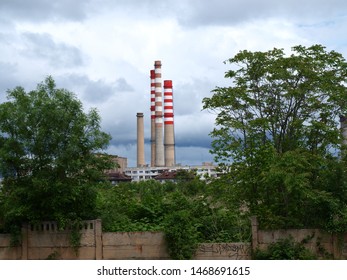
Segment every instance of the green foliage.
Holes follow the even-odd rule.
[[[174,259],[190,259],[194,256],[199,240],[199,233],[197,229],[198,227],[196,224],[192,223],[192,219],[188,210],[178,210],[180,211],[173,212],[166,217],[166,221],[164,229],[165,234],[169,252],[170,256]]]
[[[155,181],[145,181],[147,182],[133,183],[124,183],[112,186],[106,184],[99,188],[97,203],[97,208],[99,215],[103,222],[103,230],[108,231],[157,231],[162,229],[161,223],[163,210],[161,184]]]
[[[253,259],[262,260],[313,260],[317,257],[304,246],[305,242],[306,244],[305,240],[299,243],[295,242],[293,238],[289,236],[289,238],[282,239],[274,243],[270,244],[266,250],[261,250],[257,249],[253,255]]]
[[[239,215],[239,211],[222,198],[219,193],[214,191],[214,186],[203,181],[192,179],[194,180],[183,180],[178,183],[169,182],[163,183],[155,181],[143,181],[136,183],[125,183],[113,186],[105,184],[99,191],[97,201],[99,216],[103,222],[103,231],[161,231],[165,232],[167,242],[170,254],[173,259],[190,259],[195,251],[197,244],[201,242],[216,242],[249,241],[250,237],[250,223],[246,216]]]
[[[221,243],[228,241],[237,242],[243,242],[251,240],[250,225],[249,218],[240,211],[239,211],[225,207],[219,208],[211,208],[209,215],[201,216],[199,230],[201,233],[204,242],[208,242]]]
[[[70,225],[69,227],[71,228],[70,237],[70,243],[76,255],[77,256],[79,252],[80,242],[82,234],[81,232],[82,226],[82,221],[80,220],[74,220]]]
[[[111,160],[105,155],[97,154],[109,144],[110,136],[100,130],[100,117],[94,108],[88,113],[84,112],[81,103],[74,94],[64,89],[56,88],[54,81],[51,77],[47,77],[45,81],[39,84],[35,90],[27,92],[20,86],[8,91],[8,101],[0,104],[0,170],[4,178],[0,191],[1,208],[0,212],[1,216],[0,220],[4,231],[10,231],[13,226],[19,227],[23,222],[34,223],[44,220],[57,220],[61,228],[74,221],[96,217],[95,207],[97,194],[95,186],[103,176],[103,170],[111,167]]]
[[[204,108],[216,113],[216,128],[210,133],[213,138],[212,152],[225,173],[219,184],[223,188],[229,202],[237,205],[250,215],[258,216],[261,228],[316,227],[320,227],[334,231],[342,231],[347,229],[346,216],[347,190],[346,165],[339,155],[341,149],[341,137],[339,129],[339,115],[347,115],[347,64],[341,54],[332,51],[328,52],[320,44],[309,47],[297,46],[292,48],[292,54],[288,56],[280,49],[275,49],[265,52],[256,52],[242,51],[225,62],[231,64],[233,70],[229,70],[224,76],[232,81],[231,87],[217,87],[212,97],[203,99]]]
[[[217,112],[216,127],[211,134],[214,138],[212,145],[217,161],[235,161],[242,160],[245,151],[270,142],[278,153],[283,153],[298,148],[302,148],[312,151],[327,152],[339,143],[338,116],[347,114],[345,81],[347,77],[347,65],[343,57],[334,51],[326,52],[322,46],[316,45],[308,48],[297,46],[292,48],[293,54],[287,57],[282,49],[274,49],[267,52],[256,52],[242,51],[227,61],[238,69],[226,72],[225,77],[232,80],[234,86],[215,89],[212,97],[203,99],[204,109]]]

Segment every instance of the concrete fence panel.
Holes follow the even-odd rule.
[[[194,259],[199,260],[209,260],[213,259],[214,260],[218,259],[223,260],[246,260],[251,259],[251,243],[201,243],[198,247],[197,252]]]
[[[164,233],[160,232],[116,232],[112,233],[103,233],[103,259],[168,259],[169,257],[166,246]]]
[[[8,234],[0,234],[0,259],[3,260],[17,260],[21,259],[21,252],[22,254],[21,248],[20,246],[12,247],[11,246],[11,236]]]

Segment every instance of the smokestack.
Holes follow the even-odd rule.
[[[151,88],[150,108],[151,114],[151,160],[151,165],[152,167],[155,166],[156,162],[155,157],[156,159],[156,152],[155,133],[155,87],[155,70],[150,70]]]
[[[165,160],[165,166],[175,166],[175,149],[174,128],[174,118],[173,103],[173,99],[172,80],[165,80],[164,83],[164,138]]]
[[[144,126],[143,113],[137,113],[137,167],[140,167],[145,166],[145,161],[144,142]]]
[[[155,65],[154,63],[155,69],[155,152],[156,150],[155,157],[155,165],[159,167],[160,167],[164,166],[165,162],[164,161],[164,156],[163,133],[163,124],[162,101],[162,95],[161,72],[161,61],[155,61]]]

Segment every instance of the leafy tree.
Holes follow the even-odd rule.
[[[291,55],[286,55],[282,49],[275,49],[265,52],[242,51],[225,62],[233,65],[224,77],[231,79],[232,85],[228,87],[217,87],[212,97],[203,99],[204,109],[216,112],[216,128],[210,133],[213,138],[212,149],[216,159],[227,174],[224,182],[229,186],[232,201],[247,210],[249,214],[258,215],[262,227],[271,227],[320,226],[329,225],[336,230],[337,220],[340,227],[346,211],[346,185],[345,164],[339,157],[340,146],[339,116],[347,114],[347,93],[346,89],[347,73],[347,64],[341,54],[334,51],[327,52],[322,45],[314,45],[310,47],[294,46]]]
[[[100,130],[100,117],[94,108],[85,114],[81,103],[74,94],[64,89],[57,89],[53,77],[47,77],[44,82],[38,84],[35,90],[27,92],[21,86],[8,91],[8,101],[0,105],[0,170],[4,178],[0,192],[3,224],[7,229],[12,225],[19,225],[23,222],[29,222],[33,223],[44,220],[56,220],[63,226],[70,221],[95,217],[96,192],[93,186],[102,179],[103,171],[111,167],[112,163],[107,155],[99,153],[109,144],[110,136]]]

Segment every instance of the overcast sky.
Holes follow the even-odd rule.
[[[145,116],[146,162],[150,164],[150,110],[150,82],[149,73],[157,59],[162,61],[162,78],[173,80],[175,113],[176,151],[176,161],[184,165],[197,165],[204,161],[213,161],[213,156],[209,152],[211,140],[208,134],[213,128],[215,116],[202,110],[202,98],[211,96],[211,91],[217,86],[227,86],[229,81],[223,78],[228,66],[222,62],[234,56],[239,50],[264,51],[275,47],[288,50],[295,45],[323,44],[327,49],[342,53],[347,59],[347,0],[293,0],[289,1],[267,0],[216,0],[212,1],[194,0],[32,0],[0,0],[0,102],[6,99],[6,90],[21,85],[28,91],[32,89],[48,75],[52,75],[58,86],[74,92],[83,103],[85,109],[97,107],[102,119],[102,130],[112,135],[112,141],[107,152],[128,158],[128,166],[136,166],[136,112],[143,112]]]

